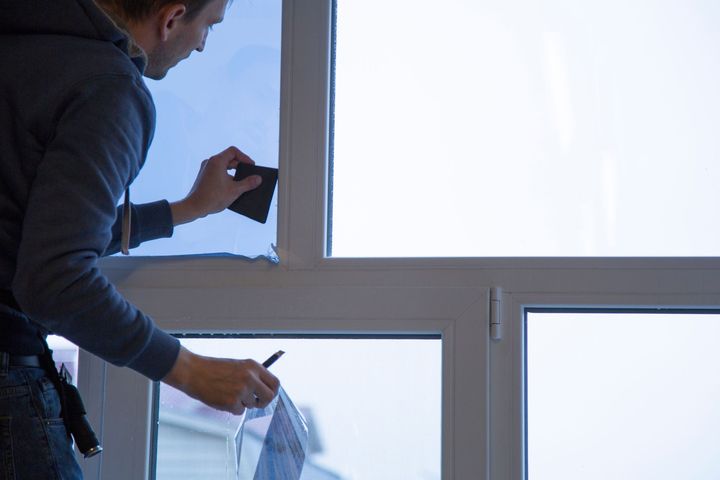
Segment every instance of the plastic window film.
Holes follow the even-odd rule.
[[[308,429],[306,420],[290,399],[285,390],[281,387],[278,394],[268,406],[262,409],[249,409],[235,435],[236,467],[236,479],[241,480],[299,480],[307,454],[308,436]]]

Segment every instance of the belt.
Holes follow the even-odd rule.
[[[12,354],[8,356],[8,365],[12,367],[35,367],[42,368],[41,357],[37,355],[12,355]]]

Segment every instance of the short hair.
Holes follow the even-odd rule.
[[[211,0],[100,0],[97,2],[106,5],[127,21],[137,21],[142,20],[169,4],[184,4],[186,8],[185,19],[190,20],[196,16]]]

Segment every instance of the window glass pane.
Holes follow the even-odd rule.
[[[254,358],[261,362],[280,348],[287,353],[270,368],[280,379],[284,389],[298,409],[304,414],[309,425],[308,455],[302,473],[302,480],[339,479],[391,479],[408,478],[439,479],[441,457],[441,339],[337,339],[285,338],[277,339],[206,338],[181,340],[192,351],[208,355],[241,358]],[[235,478],[234,436],[242,418],[212,410],[161,383],[157,445],[156,479],[174,479]]]
[[[191,57],[170,70],[166,78],[159,81],[147,80],[157,108],[157,126],[153,143],[145,166],[131,188],[133,202],[141,203],[166,198],[172,201],[181,199],[188,193],[196,177],[201,161],[233,145],[245,152],[259,165],[278,167],[281,0],[236,0],[230,3],[223,22],[210,31],[204,52],[194,52]],[[176,228],[173,238],[149,242],[132,251],[134,255],[174,255],[224,252],[249,256],[265,255],[276,241],[277,206],[275,197],[266,224],[257,223],[231,211],[226,211]]]
[[[621,479],[720,479],[720,378],[717,373],[720,357],[716,342],[720,335],[720,314],[563,313],[529,313],[527,319],[527,469],[530,480]]]
[[[331,255],[338,256],[671,256],[720,255],[720,228],[714,220],[720,199],[720,137],[715,133],[720,120],[720,45],[720,3],[711,0],[609,1],[449,0],[441,4],[429,0],[359,1],[337,0],[334,106]]]

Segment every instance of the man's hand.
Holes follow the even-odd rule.
[[[162,381],[213,408],[240,415],[248,408],[265,408],[279,391],[280,381],[260,364],[252,360],[239,360],[214,358],[197,355],[182,347],[171,371]]]
[[[239,181],[235,181],[228,171],[237,167],[238,163],[244,163],[254,165],[254,161],[236,147],[231,147],[201,163],[198,175],[188,195],[181,201],[170,203],[174,226],[190,222],[213,213],[217,213],[224,210],[242,194],[255,188],[260,185],[262,178],[256,174]]]

